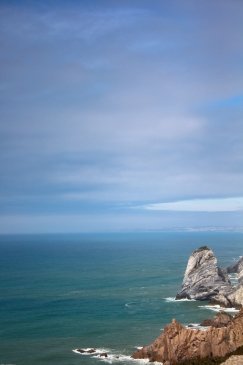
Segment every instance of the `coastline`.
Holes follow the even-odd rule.
[[[204,301],[208,300],[210,304],[206,307],[218,312],[214,319],[204,320],[200,325],[184,326],[175,319],[165,327],[161,335],[155,339],[151,345],[146,346],[132,354],[134,359],[148,358],[151,362],[158,361],[166,365],[190,365],[195,363],[199,365],[215,363],[221,363],[236,351],[242,353],[243,335],[243,298],[242,291],[243,285],[242,281],[243,273],[243,258],[242,256],[233,264],[225,269],[219,267],[215,256],[212,250],[206,246],[202,246],[192,252],[187,264],[181,289],[174,299],[169,297],[169,300],[175,302],[178,300],[186,302],[196,300]],[[237,274],[238,284],[233,286],[227,273],[233,273]],[[230,316],[228,312],[239,313],[234,316]]]

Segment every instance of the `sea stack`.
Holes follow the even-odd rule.
[[[225,295],[229,293],[232,289],[229,278],[227,272],[219,267],[217,263],[217,260],[212,250],[206,246],[204,246],[195,250],[189,258],[182,285],[182,289],[180,291],[176,296],[176,299],[183,299],[183,298],[199,300],[211,300],[216,296],[222,293]]]

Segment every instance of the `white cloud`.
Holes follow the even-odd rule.
[[[234,197],[236,198],[231,198],[209,199],[202,199],[188,200],[178,201],[163,203],[157,203],[145,205],[144,208],[147,210],[176,211],[199,212],[228,212],[243,211],[243,197]]]

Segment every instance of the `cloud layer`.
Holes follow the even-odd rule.
[[[178,225],[196,225],[211,222],[226,226],[240,221],[243,217],[232,211],[220,218],[187,216],[183,213],[166,217],[161,213],[129,208],[135,206],[158,207],[169,202],[191,200],[226,199],[243,196],[243,127],[242,120],[243,98],[243,83],[242,4],[236,0],[205,1],[201,4],[190,1],[121,1],[105,1],[88,3],[75,1],[45,2],[38,3],[29,1],[2,1],[0,5],[1,75],[0,94],[1,110],[0,114],[1,170],[0,197],[1,232],[8,224],[10,231],[18,231],[23,217],[29,222],[26,229],[38,231],[37,218],[44,223],[39,226],[40,231],[49,231],[58,225],[58,217],[65,217],[64,229],[60,218],[62,230],[73,230],[73,216],[78,217],[75,230],[124,229],[141,229],[147,221],[147,228],[156,229]]]
[[[243,211],[243,198],[242,197],[238,198],[234,198],[214,199],[202,199],[188,200],[180,201],[165,203],[158,203],[145,205],[144,208],[148,210],[157,210],[191,212],[232,212]]]

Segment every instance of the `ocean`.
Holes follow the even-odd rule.
[[[207,303],[192,301],[175,302],[173,298],[180,287],[188,258],[192,251],[202,245],[207,245],[213,249],[221,266],[226,266],[243,254],[243,233],[167,233],[163,233],[46,235],[0,235],[0,364],[31,365],[97,365],[105,362],[120,364],[130,364],[129,355],[139,346],[151,343],[160,333],[165,325],[175,318],[185,324],[198,323],[203,319],[211,317],[216,313],[206,307]],[[90,355],[81,355],[71,351],[78,348],[93,348],[109,352],[109,357],[104,359]]]

